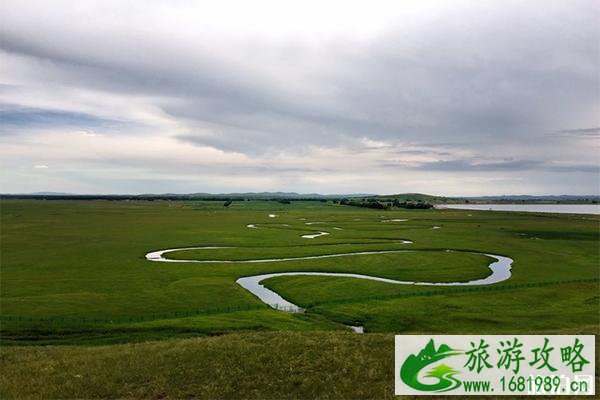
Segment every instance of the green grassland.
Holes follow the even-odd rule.
[[[393,333],[529,333],[572,332],[599,334],[600,217],[593,216],[452,210],[373,210],[312,201],[283,204],[271,201],[237,201],[225,209],[221,202],[171,201],[32,201],[6,200],[1,202],[0,289],[0,369],[0,394],[8,397],[234,397],[240,390],[244,397],[321,397],[329,386],[331,397],[392,397]],[[514,259],[511,279],[483,290],[459,290],[383,283],[347,278],[305,276],[272,278],[263,283],[308,311],[295,315],[271,309],[234,282],[240,277],[272,272],[299,271],[349,272],[412,281],[465,281],[488,276],[489,258],[469,251],[505,255]],[[203,260],[244,260],[386,250],[407,250],[395,253],[264,263],[166,263],[145,260],[148,251],[195,246],[221,246],[229,248],[170,252],[168,258]],[[364,325],[367,335],[350,334],[344,324]],[[33,364],[43,377],[39,386],[30,385]],[[226,385],[224,369],[237,368],[233,382]],[[307,240],[300,235],[328,231],[330,235]],[[317,357],[319,342],[328,350]],[[139,368],[127,374],[118,371],[128,368]],[[389,219],[408,219],[403,222],[382,222]],[[288,369],[276,372],[273,363]],[[170,370],[156,367],[166,361]],[[361,375],[367,383],[356,387]]]
[[[211,337],[101,346],[35,346],[2,348],[0,386],[2,399],[23,398],[139,398],[160,399],[164,398],[283,399],[308,399],[313,398],[336,399],[370,398],[374,399],[411,398],[418,399],[422,396],[394,397],[394,335],[377,333],[358,335],[347,332],[299,332],[282,331],[235,333]],[[581,330],[570,330],[547,331],[558,334],[578,334]],[[439,395],[435,399],[455,399],[458,397]],[[596,345],[596,360],[600,348]],[[540,399],[553,398],[540,395]],[[593,396],[581,396],[587,400]]]

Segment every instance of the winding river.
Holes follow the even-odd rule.
[[[487,256],[493,260],[488,267],[492,273],[485,278],[462,282],[435,282],[403,281],[368,275],[350,273],[301,271],[291,272],[279,272],[256,275],[239,278],[236,283],[253,294],[266,304],[275,309],[291,312],[303,312],[302,308],[286,300],[277,293],[265,287],[261,282],[268,279],[281,276],[315,276],[338,277],[362,279],[401,285],[450,286],[466,286],[489,285],[504,281],[510,278],[513,259],[503,256],[493,254],[476,252],[467,253]],[[218,263],[222,264],[241,263],[267,263],[340,257],[347,257],[365,255],[399,253],[413,252],[419,250],[395,250],[367,251],[327,254],[321,255],[292,257],[261,259],[235,260],[201,260],[171,259],[163,257],[168,253],[177,251],[194,250],[229,249],[236,247],[229,246],[202,246],[193,247],[166,249],[149,252],[145,256],[147,260],[155,262],[186,263]],[[406,240],[401,240],[396,243],[409,244],[413,242]],[[447,252],[453,251],[448,248]]]
[[[482,254],[495,259],[489,266],[492,273],[485,278],[464,282],[450,282],[444,283],[403,281],[367,275],[348,273],[308,272],[281,272],[264,274],[239,278],[236,282],[241,286],[252,293],[265,303],[273,308],[290,312],[303,312],[302,308],[286,300],[278,294],[262,285],[261,282],[274,277],[285,276],[320,276],[354,278],[377,281],[391,284],[410,285],[443,286],[465,286],[488,285],[500,282],[509,278],[511,274],[511,267],[513,260],[507,257],[497,255],[481,253],[471,253],[474,254]],[[375,254],[400,252],[404,251],[384,251],[380,252],[365,252],[362,254]],[[358,253],[344,255],[354,255]]]

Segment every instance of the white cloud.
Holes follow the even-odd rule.
[[[598,47],[600,10],[593,1],[545,1],[543,13],[536,2],[502,1],[388,1],[366,2],[331,1],[183,2],[60,1],[56,2],[8,1],[1,2],[0,85],[0,162],[3,190],[18,192],[29,190],[109,192],[271,190],[362,192],[420,191],[443,194],[487,194],[516,192],[581,193],[598,191],[598,137],[590,134],[599,124],[600,51]],[[37,164],[41,159],[53,165],[42,177],[20,166]]]

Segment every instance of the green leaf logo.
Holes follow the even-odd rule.
[[[417,355],[411,354],[404,362],[400,370],[400,377],[405,384],[417,390],[443,392],[458,388],[462,382],[453,376],[460,372],[444,364],[439,364],[426,373],[425,377],[433,378],[437,378],[437,382],[433,384],[426,384],[422,383],[418,380],[418,376],[421,370],[432,364],[449,357],[464,354],[463,351],[456,350],[451,348],[445,344],[441,344],[437,351],[432,338],[425,347]]]

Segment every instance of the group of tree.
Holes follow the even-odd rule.
[[[356,199],[350,199],[344,198],[337,201],[334,200],[334,203],[338,203],[344,205],[359,207],[378,209],[404,208],[407,209],[429,209],[433,207],[433,205],[429,203],[418,200],[416,201],[402,201],[395,199],[392,201],[382,201],[376,198]]]
[[[409,209],[430,209],[434,206],[430,203],[419,201],[403,201],[401,202],[395,199],[392,203],[393,207]]]
[[[371,208],[376,209],[386,209],[390,207],[386,204],[373,199],[362,200],[356,199],[348,199],[344,198],[339,201],[339,204],[344,205],[359,207]]]

